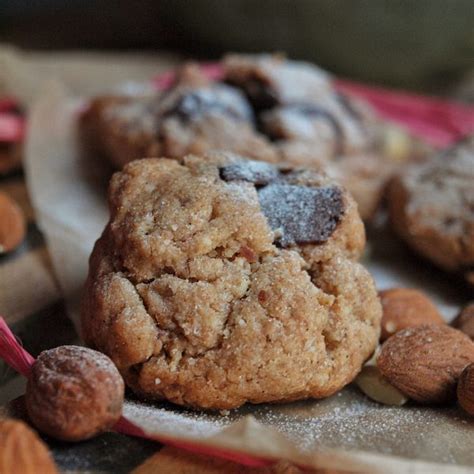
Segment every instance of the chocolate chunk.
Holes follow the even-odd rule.
[[[268,81],[264,81],[263,79],[255,77],[256,78],[250,78],[244,82],[228,80],[225,82],[228,84],[242,89],[254,108],[258,112],[269,109],[279,104],[279,102],[275,92]]]
[[[228,182],[231,181],[244,181],[252,183],[258,186],[263,186],[279,178],[279,169],[268,163],[256,161],[249,161],[222,166],[219,170],[221,179]]]
[[[252,113],[249,106],[236,95],[238,91],[221,91],[210,89],[202,89],[187,93],[179,97],[175,104],[163,113],[163,117],[167,117],[174,116],[186,123],[187,122],[198,119],[206,115],[213,114],[223,114],[236,120],[245,121],[253,121]]]
[[[268,221],[271,228],[275,231],[279,231],[280,235],[276,241],[281,247],[288,247],[296,244],[315,243],[325,242],[333,233],[344,211],[342,194],[339,188],[333,187],[317,188],[286,184],[274,183],[262,188],[258,192],[261,209]]]
[[[350,98],[345,95],[340,93],[335,93],[335,97],[338,102],[343,108],[347,112],[356,120],[358,121],[362,121],[363,117],[362,117],[360,112],[350,99]]]

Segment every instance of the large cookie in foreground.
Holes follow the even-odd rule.
[[[130,163],[112,178],[109,195],[111,217],[92,254],[83,304],[82,321],[85,342],[111,356],[128,384],[138,394],[149,399],[166,399],[179,405],[226,410],[246,403],[278,402],[331,395],[353,379],[376,346],[379,332],[381,309],[371,276],[356,260],[365,246],[364,229],[353,200],[347,192],[325,176],[309,171],[280,170],[270,164],[242,160],[236,157],[221,154],[202,158],[189,156],[182,160],[146,159]]]
[[[415,250],[445,270],[464,274],[467,281],[474,285],[474,134],[448,150],[443,152],[424,164],[410,167],[393,181],[389,190],[389,205],[392,224],[397,233]]]

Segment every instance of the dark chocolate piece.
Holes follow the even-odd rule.
[[[220,168],[220,177],[225,181],[244,181],[252,183],[258,186],[262,186],[278,179],[280,174],[278,168],[268,163],[256,161],[252,161],[241,162],[227,165]]]
[[[268,81],[265,81],[261,78],[256,77],[254,78],[250,78],[243,82],[228,80],[225,82],[230,85],[241,89],[245,94],[257,113],[271,108],[277,106],[279,102],[275,92]]]
[[[334,231],[344,212],[342,193],[340,189],[336,187],[313,188],[312,187],[277,183],[273,183],[261,188],[258,192],[261,209],[268,221],[271,228],[279,233],[277,243],[282,247],[288,247],[296,244],[315,243],[321,243],[327,241]]]
[[[361,122],[363,119],[360,112],[350,99],[350,98],[345,95],[340,93],[336,93],[335,95],[336,99],[339,103],[348,113],[350,115],[357,121]]]
[[[232,101],[236,102],[238,98],[235,98],[229,95],[228,100],[222,100],[217,92],[212,89],[201,89],[186,93],[178,98],[174,105],[163,113],[163,117],[176,117],[185,123],[213,113],[222,114],[239,121],[254,121],[250,107],[247,108],[245,103],[241,104],[239,103],[231,104]]]

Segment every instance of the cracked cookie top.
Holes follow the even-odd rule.
[[[138,394],[190,406],[209,408],[232,408],[249,401],[255,403],[327,396],[351,381],[375,346],[379,329],[380,307],[370,275],[355,261],[364,247],[364,231],[353,200],[346,191],[326,176],[313,172],[278,168],[270,164],[248,161],[236,155],[216,153],[205,157],[189,156],[181,160],[147,159],[132,162],[112,178],[109,192],[110,220],[91,257],[82,315],[84,335],[87,342],[109,355],[118,366],[126,381]]]

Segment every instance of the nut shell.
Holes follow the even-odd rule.
[[[36,433],[32,430],[24,423],[20,421],[11,419],[0,419],[0,473],[11,474],[57,474],[58,471],[46,446],[39,438]]]
[[[474,416],[474,364],[471,364],[465,368],[462,373],[459,380],[457,390],[458,401],[460,405],[466,412],[472,416]]]
[[[55,438],[67,441],[78,441],[92,437],[112,427],[121,416],[124,394],[124,382],[112,361],[105,355],[92,349],[76,346],[63,346],[40,353],[33,367],[26,389],[26,407],[31,420],[38,429]]]
[[[474,343],[463,333],[446,325],[423,325],[418,327],[404,329],[387,340],[383,345],[377,361],[377,366],[384,377],[402,392],[411,398],[422,403],[443,403],[451,401],[455,398],[457,380],[465,367],[474,361]]]
[[[383,309],[383,313],[381,325],[381,334],[380,341],[384,341],[397,332],[405,328],[418,326],[424,324],[444,324],[445,322],[436,307],[424,293],[418,290],[406,288],[393,288],[378,292],[380,297]]]
[[[452,327],[458,329],[467,335],[474,341],[474,302],[472,302],[463,309],[451,323]]]

